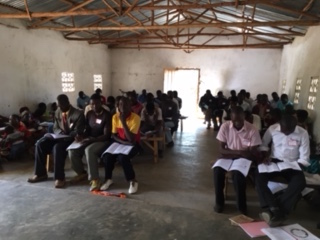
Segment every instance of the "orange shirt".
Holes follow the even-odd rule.
[[[129,131],[136,135],[136,141],[139,142],[140,142],[140,131],[139,133],[140,127],[140,118],[137,114],[133,113],[130,113],[126,120],[126,123],[129,129]],[[117,113],[113,115],[112,122],[112,133],[114,134],[118,134],[119,138],[125,141],[127,141],[123,127],[123,126],[120,119],[120,113]]]

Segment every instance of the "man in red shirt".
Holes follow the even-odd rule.
[[[126,145],[130,145],[134,147],[131,150],[128,155],[124,154],[117,154],[105,153],[103,156],[103,160],[105,164],[105,183],[101,186],[100,190],[106,190],[113,184],[112,177],[112,171],[113,171],[115,163],[118,159],[123,168],[126,179],[130,183],[129,194],[137,193],[138,187],[138,183],[135,178],[135,173],[132,166],[131,162],[131,158],[137,154],[138,152],[136,145],[140,140],[139,130],[140,128],[140,117],[136,114],[131,111],[131,107],[130,102],[128,98],[122,97],[119,102],[119,112],[113,115],[112,122],[112,136],[115,141],[121,144]]]

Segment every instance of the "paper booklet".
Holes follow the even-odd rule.
[[[231,223],[231,225],[239,226],[239,224],[243,223],[247,223],[252,222],[255,220],[247,216],[242,214],[243,215],[239,215],[229,218],[229,219]]]
[[[258,165],[259,174],[260,173],[266,173],[275,172],[279,172],[286,169],[300,170],[301,172],[301,169],[297,161],[292,161],[294,162],[280,162],[276,163],[272,162],[269,164],[263,164],[263,163]]]
[[[70,144],[66,150],[78,149],[82,147],[84,144],[83,143],[74,141],[74,142]]]
[[[43,136],[50,138],[56,139],[69,138],[70,136],[69,135],[59,134],[47,133]]]
[[[106,151],[104,151],[102,155],[106,154],[104,153],[117,154],[122,154],[127,155],[129,154],[133,147],[134,146],[122,144],[115,142],[109,146]]]
[[[298,224],[291,224],[293,225],[289,225],[280,227],[270,228],[266,228],[262,229],[262,232],[266,234],[271,240],[320,240],[320,239],[304,228]]]
[[[288,184],[286,184],[278,182],[269,181],[268,183],[268,187],[271,191],[274,194],[280,191],[285,190],[288,186]],[[302,196],[304,196],[308,194],[313,191],[315,190],[311,188],[305,188],[301,193]]]
[[[220,167],[226,170],[227,171],[231,171],[235,170],[239,171],[245,176],[247,176],[252,162],[248,160],[243,158],[240,158],[235,160],[227,159],[220,159],[216,161],[212,168],[219,167]]]
[[[262,229],[267,228],[269,228],[269,226],[266,222],[262,221],[258,221],[260,222],[241,223],[239,225],[251,238],[255,238],[264,236],[266,235],[263,231],[262,233]]]

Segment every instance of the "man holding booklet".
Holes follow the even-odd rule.
[[[256,176],[256,187],[259,195],[261,206],[270,210],[262,213],[259,216],[271,226],[276,226],[281,224],[285,219],[287,214],[293,209],[299,198],[302,190],[306,187],[306,183],[304,174],[301,170],[301,166],[309,166],[309,160],[310,151],[309,144],[309,137],[307,131],[297,125],[297,119],[291,115],[283,115],[280,122],[269,127],[264,136],[261,147],[262,155],[263,159],[261,164],[259,164]],[[284,178],[288,183],[288,187],[284,192],[284,193],[276,198],[268,187],[268,182],[277,177]],[[269,146],[272,142],[271,151],[270,153]]]
[[[128,193],[132,194],[138,191],[138,183],[135,178],[135,173],[132,166],[131,162],[131,158],[137,154],[138,150],[136,146],[140,139],[139,131],[140,127],[140,117],[136,114],[131,111],[131,105],[128,98],[122,97],[119,102],[119,112],[113,115],[112,120],[112,137],[115,141],[103,154],[103,160],[105,164],[105,183],[101,186],[100,190],[106,190],[113,184],[112,177],[112,171],[113,171],[115,163],[118,159],[123,168],[126,179],[130,184]]]
[[[98,161],[103,151],[107,148],[110,143],[111,137],[111,114],[106,110],[102,107],[101,98],[99,94],[93,94],[90,99],[90,104],[92,109],[86,114],[85,123],[86,121],[84,134],[78,134],[75,139],[74,143],[69,146],[68,149],[69,157],[71,161],[72,168],[78,175],[72,179],[73,182],[77,182],[88,178],[90,182],[90,191],[99,190],[100,188],[99,169],[99,165]],[[85,172],[83,161],[82,163],[82,158],[85,153],[88,169],[88,175],[86,171]]]
[[[218,160],[213,167],[214,180],[216,203],[214,207],[215,212],[220,213],[223,211],[225,198],[224,199],[225,175],[227,171],[232,171],[232,177],[237,199],[237,208],[241,213],[246,214],[247,210],[246,197],[246,177],[249,171],[251,161],[257,159],[258,147],[261,143],[261,139],[258,130],[251,124],[245,121],[245,115],[243,110],[239,105],[231,109],[231,121],[228,121],[221,125],[217,138],[220,142],[220,147],[221,159]]]
[[[55,188],[63,188],[65,185],[65,175],[64,171],[65,161],[67,154],[66,148],[72,143],[76,135],[82,133],[84,129],[85,124],[83,112],[75,108],[71,105],[67,96],[61,93],[57,98],[59,108],[55,111],[54,126],[53,125],[54,134],[45,134],[44,137],[38,140],[35,145],[35,175],[27,180],[28,182],[33,183],[46,180],[48,179],[46,168],[46,162],[47,154],[53,153],[54,165],[54,170]]]

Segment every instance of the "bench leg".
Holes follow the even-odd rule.
[[[154,155],[154,162],[157,163],[158,161],[158,141],[154,140],[153,143],[154,147],[153,145]]]

